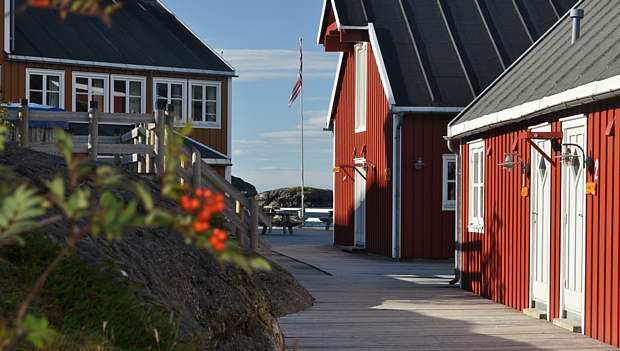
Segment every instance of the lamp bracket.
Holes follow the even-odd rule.
[[[557,165],[556,164],[554,160],[549,156],[529,138],[525,139],[543,158],[544,158],[553,166]]]
[[[583,164],[583,168],[590,168],[592,167],[594,163],[591,157],[587,156],[584,150],[580,145],[572,143],[562,143],[561,146],[574,146],[581,150],[582,155],[582,159],[584,160]],[[553,157],[555,158],[561,158],[570,157],[567,155],[560,155],[558,156]],[[572,157],[572,156],[573,155],[569,156]]]
[[[518,156],[521,161],[522,171],[523,174],[529,173],[529,165],[527,165],[522,157],[522,156],[517,153],[503,153],[506,155],[513,155]],[[504,164],[520,164],[517,162],[508,162]]]
[[[350,168],[356,171],[357,172],[366,180],[366,176],[363,174],[361,172],[358,168],[360,167],[364,167],[365,170],[368,167],[364,164],[353,164],[351,165],[340,165],[339,167],[342,169]]]

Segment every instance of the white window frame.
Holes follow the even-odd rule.
[[[456,172],[458,171],[456,168],[456,155],[452,154],[443,154],[442,157],[442,211],[455,211],[456,201],[455,199],[451,200],[448,199],[448,184],[451,183],[455,184],[455,192],[456,190]],[[448,163],[455,163],[455,179],[451,180],[448,179]]]
[[[88,97],[89,105],[87,108],[90,106],[91,96],[91,79],[104,79],[104,85],[103,89],[104,95],[104,99],[103,106],[99,106],[98,108],[100,112],[108,112],[109,110],[110,86],[109,82],[110,74],[101,73],[74,71],[72,74],[72,111],[76,111],[76,105],[77,101],[76,96],[76,82],[77,78],[88,78]]]
[[[469,161],[468,198],[468,230],[471,232],[480,233],[484,233],[484,195],[485,161],[485,144],[483,140],[477,140],[469,143]],[[475,189],[479,189],[478,209],[477,207],[478,216],[474,216],[474,196],[473,196]],[[479,169],[475,169],[474,164],[474,158],[477,153],[479,160]],[[475,172],[478,172],[478,182],[474,182],[475,176]]]
[[[60,77],[59,80],[60,87],[59,98],[59,106],[57,107],[64,109],[65,107],[65,70],[34,69],[36,68],[26,68],[26,96],[30,101],[30,75],[34,74],[43,76],[43,105],[47,105],[47,91],[45,82],[48,75],[55,75]]]
[[[217,129],[221,129],[221,115],[222,95],[221,91],[222,82],[213,80],[189,80],[188,90],[187,97],[187,116],[186,120],[190,120],[193,127],[202,128]],[[193,99],[192,92],[192,86],[199,86],[203,87],[203,97],[206,93],[205,87],[216,87],[216,122],[208,121],[193,121],[191,118],[192,103]],[[207,100],[203,100],[203,102]]]
[[[367,117],[366,105],[367,103],[367,44],[364,42],[356,44],[355,48],[355,92],[355,133],[366,131]]]
[[[152,80],[152,98],[153,110],[157,109],[157,83],[163,83],[168,84],[168,100],[167,104],[170,104],[171,99],[170,88],[170,84],[178,84],[182,85],[182,103],[180,120],[180,124],[184,125],[186,121],[188,116],[187,112],[188,98],[188,79],[180,79],[160,77],[154,77]]]
[[[140,106],[142,114],[146,113],[146,84],[147,80],[145,76],[120,75],[112,74],[110,77],[110,86],[109,90],[110,98],[110,111],[113,112],[114,110],[114,81],[124,81],[127,83],[126,87],[127,91],[126,92],[127,96],[126,103],[126,109],[127,113],[132,113],[129,110],[129,82],[133,81],[141,83],[141,90],[140,94],[141,102]]]

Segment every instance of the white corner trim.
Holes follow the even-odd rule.
[[[10,7],[11,1],[9,0],[5,0],[4,3],[4,50],[7,54],[11,52],[10,48],[11,34],[11,23],[14,19],[14,15],[10,15],[11,11],[11,5]]]
[[[329,128],[330,125],[332,120],[335,97],[337,91],[339,79],[341,71],[344,58],[344,52],[340,52],[339,59],[337,69],[335,76],[330,102],[327,115],[326,118],[326,128]]]
[[[388,104],[391,105],[395,105],[394,97],[385,64],[382,56],[381,51],[374,27],[373,23],[368,22],[368,26],[369,36],[375,59],[379,72]]]
[[[335,4],[335,0],[331,0],[332,10],[334,13],[335,18],[336,20],[337,26],[340,30],[341,24],[341,23],[339,19],[338,13]]]
[[[562,92],[506,109],[453,125],[448,125],[448,138],[458,137],[467,133],[472,134],[479,131],[530,118],[555,111],[561,110],[580,105],[617,96],[620,96],[620,74],[606,79],[585,84]]]
[[[228,77],[227,106],[227,150],[226,154],[230,159],[232,156],[232,77]]]
[[[328,1],[331,1],[329,0],[324,0],[321,14],[321,18],[319,22],[319,27],[317,37],[317,46],[320,45],[321,34],[323,26],[323,23],[325,19],[325,13]]]

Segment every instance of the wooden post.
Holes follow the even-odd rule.
[[[21,147],[28,148],[29,146],[29,114],[28,99],[20,99],[19,112],[19,144]]]
[[[192,147],[192,159],[191,161],[193,173],[192,176],[193,176],[192,181],[192,185],[194,189],[202,187],[201,186],[201,165],[202,161],[200,155],[200,153],[196,147]]]
[[[250,239],[251,239],[250,244],[250,248],[254,251],[258,251],[258,213],[259,209],[258,206],[258,202],[252,197],[249,198],[250,204],[250,214],[251,218]]]
[[[98,119],[99,115],[98,108],[98,101],[90,101],[90,107],[88,112],[89,118],[89,124],[88,147],[88,155],[90,160],[96,161],[98,156]]]
[[[155,174],[159,175],[163,175],[164,165],[164,141],[165,119],[164,104],[158,101],[157,105],[157,109],[155,111],[155,124],[156,122],[155,131],[157,140],[156,141],[156,151],[155,170]]]
[[[242,204],[238,201],[236,201],[236,212],[238,216],[242,223],[244,219],[245,210]],[[236,235],[238,239],[240,245],[243,247],[244,241],[244,235],[240,228],[236,228]],[[258,226],[257,228],[257,233],[258,231]]]

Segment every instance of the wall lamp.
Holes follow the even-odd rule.
[[[425,165],[420,157],[417,162],[414,165],[415,169],[417,170],[421,170]]]
[[[562,159],[562,164],[566,167],[572,166],[578,162],[578,155],[575,151],[573,154],[568,146],[573,146],[581,150],[582,156],[584,160],[583,168],[591,168],[594,164],[593,159],[589,156],[586,157],[585,151],[583,149],[580,145],[576,144],[566,143],[568,144],[561,144],[563,148],[562,154],[553,158],[558,158]]]
[[[524,162],[523,158],[517,153],[505,153],[506,157],[504,163],[497,164],[499,165],[497,166],[503,166],[503,170],[504,169],[508,172],[509,172],[513,169],[515,165],[519,165],[519,163],[522,167],[522,173],[525,174],[529,174],[530,170],[530,166]],[[520,162],[514,162],[511,156],[509,155],[515,155],[519,157],[520,158]]]

